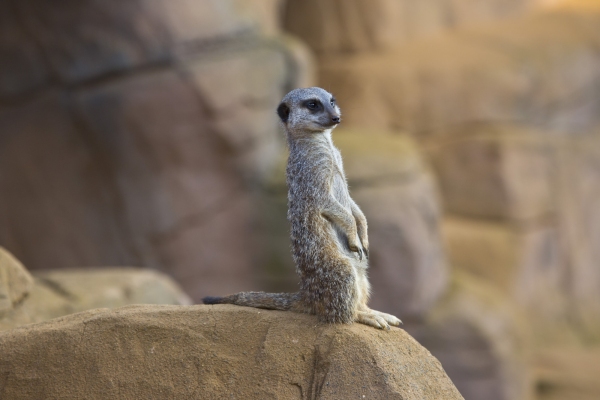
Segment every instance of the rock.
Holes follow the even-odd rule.
[[[12,7],[9,2],[1,2],[0,7],[0,58],[2,62],[0,66],[0,102],[25,95],[40,88],[48,82],[49,72],[43,61],[43,55],[34,42],[21,27]]]
[[[8,252],[4,248],[0,247],[0,318],[10,311],[21,302],[29,293],[33,284],[33,279],[23,265]]]
[[[492,139],[476,136],[453,142],[453,146],[442,146],[433,153],[444,191],[450,200],[449,215],[444,219],[443,232],[452,264],[487,280],[503,291],[528,310],[540,343],[571,343],[575,335],[584,344],[591,337],[600,337],[599,278],[596,260],[600,255],[597,250],[600,237],[598,232],[600,187],[598,178],[600,169],[600,137],[597,133],[571,138],[545,138],[541,134],[535,138],[505,134]],[[459,189],[469,189],[468,181],[472,182],[470,197]],[[493,149],[496,157],[486,156],[485,149]]]
[[[58,4],[50,5],[40,0],[26,0],[15,5],[13,18],[23,22],[18,25],[12,23],[5,28],[11,36],[19,35],[20,25],[24,27],[26,35],[21,41],[6,41],[18,55],[29,55],[37,58],[34,46],[20,48],[22,42],[33,39],[43,52],[47,66],[54,76],[66,83],[72,84],[114,73],[119,73],[145,65],[166,65],[182,54],[194,53],[201,49],[225,42],[236,41],[245,36],[257,37],[263,34],[277,34],[277,12],[279,0],[244,1],[234,0],[161,0],[157,1],[133,0],[126,3],[99,3],[92,1],[68,1]],[[35,67],[42,71],[44,67]]]
[[[250,202],[233,161],[234,151],[210,127],[211,123],[193,86],[181,78],[173,71],[167,70],[131,78],[79,93],[75,106],[85,133],[100,160],[112,160],[104,168],[119,199],[121,212],[118,220],[125,226],[135,255],[142,259],[136,263],[157,268],[162,267],[184,285],[184,289],[197,299],[216,281],[226,281],[233,273],[250,280],[252,267],[250,242],[244,240],[244,231],[251,221]],[[108,260],[100,259],[93,264],[117,264]],[[227,253],[213,250],[227,248]]]
[[[597,345],[584,348],[575,348],[571,347],[547,349],[536,351],[534,362],[536,376],[537,394],[536,399],[543,400],[594,400],[600,398],[600,374],[597,367],[600,363],[600,349]]]
[[[488,0],[483,2],[442,0],[423,2],[415,2],[408,0],[377,0],[373,1],[359,0],[352,0],[341,2],[334,0],[288,0],[285,6],[284,25],[287,30],[303,39],[318,53],[325,54],[349,52],[361,52],[379,50],[416,38],[430,35],[458,27],[520,14],[533,2],[529,0]]]
[[[446,244],[449,261],[457,270],[466,272],[489,285],[512,301],[520,306],[527,317],[536,335],[538,345],[555,343],[573,343],[577,336],[576,330],[572,324],[572,317],[569,305],[571,296],[570,290],[565,285],[569,275],[566,253],[561,233],[557,227],[542,223],[525,225],[518,225],[507,222],[486,220],[453,216],[448,216],[443,219],[442,232]]]
[[[110,175],[71,118],[66,96],[56,91],[49,91],[27,103],[0,110],[0,190],[3,194],[0,199],[0,244],[10,249],[29,269],[73,267],[84,265],[130,265],[143,264],[133,250],[120,214],[118,196]]]
[[[440,212],[436,185],[420,154],[415,142],[409,136],[371,130],[352,130],[337,128],[333,134],[334,144],[341,150],[349,183],[351,195],[364,212],[369,223],[370,261],[369,278],[373,287],[370,305],[374,308],[403,317],[418,315],[432,307],[446,287],[448,270],[439,232]],[[266,237],[262,238],[265,256],[262,260],[265,286],[274,291],[284,290],[295,291],[297,279],[289,251],[289,234],[288,229],[284,164],[283,160],[263,200],[261,219],[265,221],[262,230],[266,232]]]
[[[32,270],[102,265],[142,265],[172,274],[197,301],[209,291],[228,292],[259,288],[256,279],[256,248],[252,239],[255,222],[253,191],[284,147],[274,109],[287,90],[310,80],[311,53],[298,41],[279,34],[277,15],[278,0],[131,1],[126,4],[68,1],[50,6],[40,1],[28,0],[8,8],[0,17],[1,29],[0,54],[8,54],[11,61],[0,66],[0,70],[15,87],[3,86],[5,77],[0,75],[0,227],[0,244],[9,247]]]
[[[168,41],[169,33],[163,23],[150,13],[143,0],[134,0],[126,4],[106,3],[67,1],[58,5],[35,0],[28,0],[15,4],[17,15],[29,36],[33,37],[42,50],[53,76],[67,83],[78,82],[105,74],[118,72],[147,63],[164,62],[169,58]]]
[[[103,309],[89,311],[47,322],[0,333],[0,352],[3,356],[0,366],[0,391],[9,398],[99,398],[114,397],[137,398],[196,398],[215,399],[230,396],[236,398],[308,398],[339,399],[365,396],[378,399],[462,399],[436,359],[401,329],[378,331],[362,325],[320,325],[313,316],[223,305],[219,306],[130,306],[111,311]]]
[[[191,300],[177,285],[171,278],[156,271],[131,268],[112,268],[77,270],[60,270],[38,273],[32,277],[27,270],[12,254],[0,247],[0,331],[11,329],[26,324],[43,321],[73,313],[95,308],[114,308],[131,304],[173,304],[184,305],[191,304]]]
[[[449,212],[463,216],[496,219],[500,218],[525,221],[543,217],[557,211],[557,187],[558,151],[561,141],[547,132],[541,132],[517,126],[479,124],[471,128],[463,128],[453,136],[454,140],[433,142],[428,148],[427,154],[440,181],[445,209]]]
[[[558,224],[564,236],[564,247],[568,249],[567,264],[569,268],[568,283],[568,291],[572,306],[570,312],[577,315],[576,320],[587,341],[592,337],[600,341],[600,272],[598,265],[600,254],[600,128],[593,133],[565,143],[561,150],[561,160],[559,172],[559,200],[561,205]]]
[[[439,359],[450,377],[465,399],[508,400],[529,400],[533,398],[534,386],[531,365],[531,339],[525,317],[514,303],[508,301],[503,294],[487,283],[464,273],[453,273],[450,288],[433,309],[428,312],[420,322],[407,323],[407,330]]]
[[[320,80],[335,95],[344,112],[345,124],[412,132],[421,140],[437,141],[456,133],[463,125],[480,121],[492,123],[511,121],[549,131],[562,131],[573,134],[591,129],[600,122],[600,97],[595,89],[600,82],[600,63],[599,40],[600,13],[580,12],[546,12],[508,21],[490,23],[480,27],[461,30],[429,39],[414,40],[390,50],[372,54],[338,55],[323,55],[320,59]]]

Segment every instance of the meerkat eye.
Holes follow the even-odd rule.
[[[311,110],[316,110],[318,107],[318,102],[313,100],[310,100],[306,102],[306,107]]]
[[[335,106],[336,100],[333,96],[330,101],[330,104],[333,106]]]

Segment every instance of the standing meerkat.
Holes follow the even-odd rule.
[[[389,329],[390,325],[397,326],[402,322],[394,316],[370,309],[367,305],[370,289],[367,275],[369,248],[366,217],[350,196],[339,150],[332,143],[331,132],[340,122],[340,110],[331,94],[320,88],[294,89],[284,97],[277,111],[285,130],[289,147],[289,157],[286,171],[288,190],[288,219],[291,225],[291,237],[293,256],[300,279],[300,291],[296,293],[243,292],[224,297],[207,297],[202,300],[206,304],[232,304],[266,309],[285,310],[315,314],[323,323],[347,323],[358,322],[381,329]]]

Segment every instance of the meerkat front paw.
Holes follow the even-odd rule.
[[[349,248],[351,252],[356,253],[357,253],[358,259],[362,261],[364,254],[363,248],[359,241],[352,241],[354,242],[349,242]]]
[[[360,239],[361,242],[363,251],[364,254],[367,259],[369,258],[369,246],[368,239],[365,237]]]
[[[355,322],[357,322],[374,327],[378,329],[384,329],[389,330],[390,326],[386,320],[382,317],[373,312],[365,311],[359,311],[356,318]]]

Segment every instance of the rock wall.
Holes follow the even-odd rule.
[[[31,0],[3,2],[0,8],[0,59],[0,128],[0,244],[7,247],[32,270],[105,265],[136,265],[161,269],[175,277],[196,300],[210,288],[220,293],[257,288],[254,274],[256,253],[251,234],[255,219],[252,182],[261,179],[283,147],[274,109],[284,93],[310,79],[309,54],[301,44],[280,34],[278,27],[278,1],[155,1],[135,0],[124,2],[65,1],[58,4]]]
[[[534,333],[535,349],[597,345],[600,332],[598,283],[597,250],[600,246],[598,215],[600,127],[600,7],[593,1],[478,2],[478,7],[463,11],[460,24],[452,17],[464,2],[438,2],[409,6],[404,2],[331,2],[290,1],[284,26],[304,39],[318,54],[319,82],[335,94],[344,112],[344,125],[364,131],[385,130],[413,136],[431,164],[439,184],[443,210],[442,232],[454,281],[463,272],[490,291],[496,291],[498,299],[521,309]],[[513,334],[515,346],[503,356],[488,356],[485,350],[503,347],[501,335],[480,335],[485,322],[484,313],[471,313],[469,304],[461,300],[445,320],[449,323],[446,339],[427,333],[427,346],[440,358],[465,398],[484,398],[480,393],[496,393],[504,399],[529,398],[527,387],[527,370],[534,366],[522,352],[528,341]],[[428,311],[423,315],[422,332],[443,330]],[[449,290],[457,296],[470,296],[464,284]],[[540,396],[554,396],[554,391],[537,382]],[[505,318],[491,311],[510,330],[516,319]],[[513,373],[499,373],[509,358]],[[571,384],[551,378],[552,385],[567,386]],[[492,360],[488,366],[478,365],[478,360]],[[486,302],[479,296],[473,296],[473,303]],[[414,25],[423,28],[419,32],[410,30]],[[597,396],[592,388],[585,395]],[[577,356],[566,364],[576,364]]]
[[[416,40],[376,54],[361,52],[349,55],[323,55],[320,59],[321,82],[326,82],[339,99],[349,125],[407,131],[415,136],[431,161],[440,182],[442,198],[449,219],[445,229],[452,263],[491,279],[504,275],[498,283],[536,318],[546,321],[540,329],[544,336],[557,320],[572,319],[576,309],[575,325],[589,334],[597,331],[597,305],[600,301],[596,287],[600,281],[592,262],[600,242],[596,233],[598,177],[598,132],[600,109],[600,51],[600,12],[562,10],[534,13],[522,18],[498,22],[482,27],[465,29],[428,39]],[[484,242],[491,244],[489,251],[477,246]]]
[[[524,13],[533,6],[534,0],[488,0],[482,1],[460,0],[438,0],[423,2],[407,0],[287,0],[284,12],[284,26],[286,30],[302,38],[318,54],[323,56],[338,53],[367,52],[380,51],[417,38],[438,34],[459,27],[484,23],[491,20],[506,18]]]

